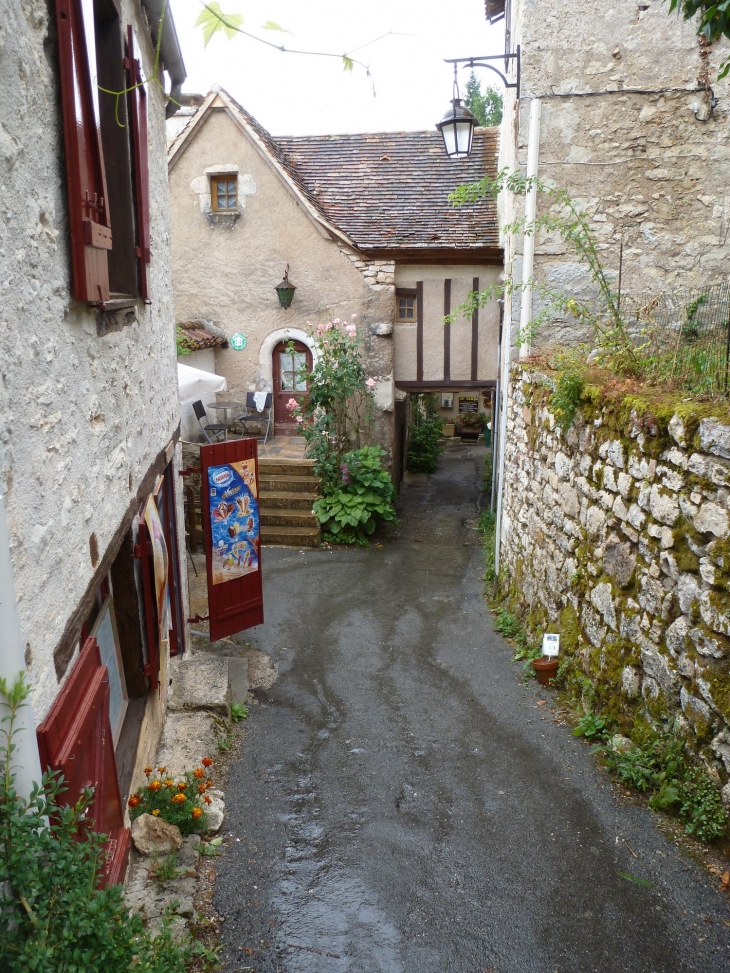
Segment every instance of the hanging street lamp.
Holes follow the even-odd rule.
[[[289,308],[292,302],[293,296],[296,286],[290,282],[288,277],[289,269],[289,265],[287,264],[283,279],[275,288],[281,307],[285,309]]]
[[[467,159],[471,152],[473,132],[478,123],[476,118],[462,103],[459,94],[457,71],[460,65],[469,66],[472,70],[476,67],[484,67],[498,75],[506,88],[516,89],[517,98],[520,99],[520,46],[518,45],[515,53],[511,54],[455,59],[446,59],[445,63],[454,64],[454,80],[452,106],[436,125],[442,136],[446,153],[450,159]],[[516,80],[510,83],[504,74],[487,61],[504,60],[506,72],[511,61],[516,61]]]

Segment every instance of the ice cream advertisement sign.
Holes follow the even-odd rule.
[[[212,544],[212,584],[217,585],[259,570],[258,546],[259,534],[259,511],[256,491],[255,460],[250,459],[208,468],[208,489]]]

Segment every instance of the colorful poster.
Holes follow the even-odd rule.
[[[160,643],[169,639],[169,629],[171,625],[171,615],[168,580],[168,553],[162,524],[154,498],[150,497],[146,503],[144,519],[149,533],[153,554],[155,587],[156,591],[157,611],[159,626],[159,639]]]
[[[209,508],[211,525],[212,573],[213,586],[259,570],[258,547],[259,521],[254,458],[224,465],[208,467]]]

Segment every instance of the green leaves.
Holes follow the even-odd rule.
[[[223,32],[229,40],[235,36],[244,21],[243,15],[237,13],[229,14],[224,14],[217,0],[210,0],[204,7],[196,21],[195,26],[202,26],[203,32],[204,45],[206,48],[213,35],[219,32]]]
[[[394,521],[395,511],[392,502],[395,496],[395,490],[388,472],[382,469],[381,461],[384,451],[379,447],[364,447],[346,454],[342,457],[340,482],[326,488],[323,497],[314,502],[313,511],[322,525],[326,527],[336,542],[348,543],[361,541],[372,534],[380,521]]]
[[[351,58],[344,54],[342,57],[343,64],[343,68],[344,72],[351,72],[354,67],[354,62]]]

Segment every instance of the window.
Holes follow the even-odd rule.
[[[396,289],[397,313],[397,321],[410,321],[415,322],[417,315],[417,293],[415,289]]]
[[[135,58],[134,37],[131,25],[124,30],[114,0],[58,0],[56,7],[58,34],[60,77],[68,195],[74,297],[91,304],[105,305],[111,300],[136,300],[139,295],[148,300],[147,266],[150,262],[147,121],[146,89],[143,84],[139,62]],[[128,92],[119,98],[102,90]]]
[[[215,176],[211,178],[211,190],[212,212],[225,213],[237,212],[238,207],[237,196],[237,176],[226,175],[224,176]]]

